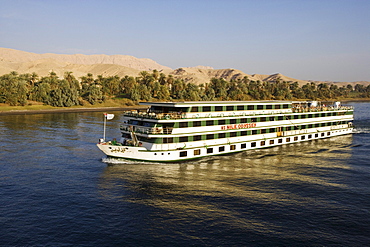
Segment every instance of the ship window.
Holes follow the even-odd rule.
[[[245,149],[246,147],[246,143],[242,143],[244,144],[241,144],[241,149]]]
[[[214,134],[207,134],[206,137],[207,141],[208,140],[214,139]]]
[[[261,129],[261,134],[263,134],[267,133],[267,130],[265,129]]]
[[[258,134],[258,130],[252,130],[252,135],[254,135]]]
[[[309,136],[308,134],[308,139],[311,139],[312,137],[311,133]]]
[[[218,125],[225,125],[226,121],[224,120],[218,120]]]
[[[301,140],[305,140],[305,136],[301,136]]]
[[[257,122],[257,118],[251,118],[251,122]]]
[[[308,127],[309,128],[313,128],[313,124],[309,124]]]
[[[225,133],[219,133],[218,136],[218,138],[225,138],[226,137]]]
[[[231,132],[230,135],[230,137],[236,137],[237,136],[237,132]]]
[[[192,107],[191,110],[191,112],[199,112],[198,107]]]
[[[220,146],[222,147],[219,147],[219,152],[224,152],[225,151],[225,147],[224,146]]]
[[[269,117],[270,122],[271,121],[275,121],[275,117]]]
[[[327,136],[330,136],[330,132],[327,132]]]
[[[247,131],[241,131],[240,135],[241,133],[241,136],[245,136],[249,134],[248,133]]]
[[[223,107],[221,106],[215,106],[215,111],[223,111]]]
[[[234,106],[227,106],[226,109],[228,111],[234,111]]]
[[[179,126],[180,128],[184,128],[188,127],[188,122],[179,122]]]
[[[187,151],[181,151],[180,153],[180,157],[187,157]]]
[[[278,143],[282,143],[283,141],[283,139],[278,139]]]
[[[201,126],[201,121],[194,121],[193,123],[193,127],[197,127]]]
[[[254,105],[248,105],[247,108],[247,110],[254,110]]]
[[[320,117],[320,114],[318,113],[313,115],[316,117]]]
[[[289,107],[289,105],[288,104],[284,104],[283,107],[283,109],[288,109]]]
[[[318,138],[320,136],[317,134],[315,134],[315,138]]]
[[[210,112],[211,111],[211,107],[209,106],[203,106],[203,112]]]
[[[272,109],[272,105],[266,105],[266,109]]]
[[[230,124],[235,124],[236,123],[236,119],[230,119]]]
[[[313,114],[308,114],[308,118],[313,118]]]
[[[212,153],[213,153],[213,148],[207,148],[207,154]]]
[[[201,139],[201,135],[195,135],[197,136],[193,136],[193,140],[196,141],[202,140]]]
[[[270,140],[269,143],[271,145],[275,144],[274,143],[274,140]]]
[[[279,122],[280,120],[284,120],[284,116],[278,116],[278,118]]]
[[[154,123],[148,122],[143,122],[143,126],[148,127],[154,127]]]
[[[269,133],[272,133],[276,132],[276,129],[274,128],[270,128],[269,131]]]
[[[286,142],[290,142],[290,138],[286,138]]]
[[[260,146],[264,146],[265,145],[265,141],[261,141],[260,144]]]
[[[214,121],[212,120],[207,120],[206,122],[206,126],[213,126],[214,125]]]
[[[322,138],[324,136],[326,135],[323,133],[321,133]]]
[[[163,143],[173,143],[173,138],[171,137],[167,138],[163,138]]]
[[[251,147],[256,147],[256,142],[252,142],[251,145]]]
[[[260,120],[260,122],[266,122],[266,117],[261,117]]]
[[[244,110],[244,105],[238,105],[237,108],[237,110],[242,111],[240,110]]]
[[[200,149],[196,149],[195,151],[194,149],[194,157],[196,155],[200,155]]]
[[[257,105],[257,110],[263,110],[264,109],[264,105]]]
[[[243,123],[247,123],[247,118],[244,118],[240,119],[240,122]]]
[[[230,150],[236,150],[236,145],[230,145]]]
[[[294,137],[294,141],[298,141],[298,137]]]
[[[275,105],[275,109],[280,109],[280,105]]]
[[[188,142],[188,136],[182,136],[184,137],[180,137],[179,140],[181,142]]]

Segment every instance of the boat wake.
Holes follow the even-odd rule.
[[[122,159],[117,158],[105,157],[103,159],[102,157],[102,162],[110,165],[123,164],[144,164],[145,162],[134,161]]]
[[[370,133],[370,129],[368,128],[355,128],[354,130],[353,128],[353,133],[356,134],[368,134]]]
[[[102,157],[102,162],[107,164],[110,165],[133,165],[137,164],[141,165],[145,164],[146,165],[150,165],[157,164],[155,165],[162,164],[163,166],[163,163],[158,162],[142,161],[128,160],[120,158],[104,157],[103,159]],[[166,163],[167,165],[172,163],[170,163]],[[175,163],[173,163],[173,164],[177,164]]]

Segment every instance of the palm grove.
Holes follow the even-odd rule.
[[[68,107],[78,105],[94,105],[113,98],[126,98],[128,103],[134,104],[139,101],[158,100],[162,101],[171,100],[206,101],[223,100],[287,100],[306,99],[315,100],[329,100],[349,98],[370,98],[370,85],[366,86],[360,84],[343,86],[339,87],[333,84],[320,83],[322,84],[308,83],[302,86],[295,82],[288,82],[278,79],[274,82],[256,81],[250,80],[246,77],[237,80],[227,81],[221,78],[214,78],[204,84],[197,85],[154,70],[152,72],[142,71],[138,77],[126,76],[122,78],[115,76],[104,77],[100,74],[95,80],[91,73],[76,80],[72,72],[66,72],[63,78],[59,78],[53,71],[47,76],[40,78],[36,73],[28,74],[20,74],[13,72],[0,76],[0,103],[4,103],[14,106],[19,105],[23,106],[28,104],[28,101],[35,101],[58,107]]]

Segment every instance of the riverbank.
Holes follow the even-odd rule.
[[[11,106],[4,104],[0,104],[0,115],[22,115],[39,114],[52,113],[79,112],[103,112],[120,111],[124,111],[138,109],[144,109],[148,106],[134,105],[130,106],[126,105],[112,104],[103,104],[96,106],[84,106],[62,107],[54,107],[46,105],[38,104],[29,105],[25,106]],[[345,99],[340,101],[345,104],[349,102],[369,102],[370,99]]]
[[[55,107],[43,105],[16,106],[9,106],[4,104],[0,104],[0,115],[19,115],[42,114],[48,113],[52,114],[69,112],[67,113],[78,112],[102,112],[123,111],[137,109],[143,109],[148,107],[146,106],[135,105],[131,106],[98,106],[94,107],[92,106],[86,107],[82,106],[66,107]]]
[[[62,113],[69,112],[67,113],[78,112],[105,112],[120,111],[124,111],[138,109],[142,109],[146,107],[134,106],[130,106],[132,107],[109,107],[89,108],[69,108],[65,109],[63,108],[59,109],[31,110],[16,110],[4,111],[0,111],[0,115],[28,115],[33,114],[58,113]]]

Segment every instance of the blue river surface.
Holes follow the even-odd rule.
[[[355,132],[349,135],[299,143],[182,163],[167,164],[147,163],[132,163],[106,159],[103,153],[96,147],[96,143],[103,135],[103,116],[102,112],[19,115],[0,115],[0,246],[370,246],[370,102],[349,103],[355,107]],[[121,112],[110,112],[116,115],[114,119],[107,122],[107,138],[119,137],[119,124],[122,120]]]

